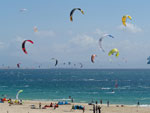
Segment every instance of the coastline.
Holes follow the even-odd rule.
[[[55,109],[54,108],[54,107],[43,109],[39,109],[39,103],[41,103],[41,108],[45,106],[46,105],[51,105],[49,104],[53,101],[42,101],[38,100],[39,101],[35,100],[23,100],[23,104],[22,105],[18,105],[12,104],[10,107],[9,104],[7,102],[3,103],[0,103],[0,107],[1,113],[66,113],[66,112],[70,113],[74,112],[81,113],[84,111],[80,110],[71,110],[73,104],[74,105],[80,105],[85,107],[85,113],[93,113],[93,105],[88,105],[88,103],[71,103],[71,105],[59,105],[59,107]],[[122,106],[118,104],[110,104],[108,108],[106,104],[99,105],[101,104],[96,104],[101,106],[101,113],[138,113],[136,112],[143,113],[149,113],[150,109],[150,106],[142,106],[142,105],[138,107],[135,105],[124,105]],[[31,105],[35,105],[36,109],[31,109]],[[58,103],[55,101],[52,102],[54,103]]]

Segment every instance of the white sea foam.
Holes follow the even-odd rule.
[[[0,86],[1,87],[5,88],[3,87],[9,87],[7,86]]]
[[[95,81],[95,79],[83,79],[83,81]]]
[[[140,107],[150,107],[150,105],[144,104],[146,105],[140,105]]]
[[[24,85],[24,87],[29,87],[29,85]]]
[[[52,99],[55,101],[70,101],[72,99],[67,99],[64,98],[60,99]]]
[[[105,92],[109,94],[114,94],[116,92],[113,91],[111,92]]]
[[[149,89],[150,87],[146,86],[138,86],[138,87],[146,89]]]
[[[100,89],[104,90],[108,90],[112,88],[106,87],[107,88],[104,87]]]

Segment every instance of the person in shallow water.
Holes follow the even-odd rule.
[[[141,105],[140,104],[139,100],[137,103],[137,106]]]
[[[107,102],[107,107],[109,107],[109,99]]]
[[[73,97],[71,100],[72,104],[73,102]]]
[[[100,101],[100,104],[102,104],[102,98]]]

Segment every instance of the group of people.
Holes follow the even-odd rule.
[[[1,98],[0,101],[2,103],[3,103],[8,100],[4,97],[5,98]]]
[[[84,113],[85,109],[86,108],[80,105],[72,105],[72,109],[70,110],[77,110],[75,109],[83,110],[83,113]]]
[[[98,110],[99,113],[101,113],[101,107],[93,104],[93,113],[95,113],[96,112],[97,113]]]
[[[11,98],[7,99],[5,98],[1,98],[0,101],[1,103],[8,102],[9,106],[11,106],[13,104],[22,105],[22,100],[16,100],[13,102]]]
[[[42,109],[40,108],[45,109],[50,107],[54,107],[54,109],[58,108],[59,107],[58,103],[53,104],[51,101],[50,105],[45,105],[43,108],[40,101],[39,105],[39,109]]]
[[[99,106],[97,101],[96,100],[95,105],[93,99],[92,102],[88,105],[93,105],[93,113],[101,113],[101,107],[100,104]],[[109,99],[107,102],[107,107],[109,107]],[[101,98],[100,103],[102,106],[103,102]]]
[[[93,100],[88,104],[91,105],[96,104],[97,106],[98,102],[96,100],[95,104]],[[101,106],[103,103],[102,98],[100,101]],[[107,102],[107,107],[109,107],[109,99]]]

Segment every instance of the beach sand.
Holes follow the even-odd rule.
[[[10,105],[6,102],[4,103],[0,103],[0,113],[83,113],[83,110],[71,110],[73,104],[74,105],[80,105],[85,106],[85,113],[93,113],[93,106],[91,105],[86,104],[88,103],[73,103],[70,105],[59,105],[59,107],[55,109],[53,108],[41,109],[37,108],[39,107],[39,102],[41,102],[42,107],[45,105],[50,105],[51,101],[33,101],[25,100],[27,101],[23,101],[23,105],[14,105],[8,106]],[[107,105],[101,105],[101,113],[150,113],[150,107],[138,106],[140,107],[128,105],[124,105],[124,107],[121,107],[121,105],[117,105],[120,107],[116,107],[116,105],[110,105],[108,108]],[[35,105],[37,109],[31,109],[31,105]]]

